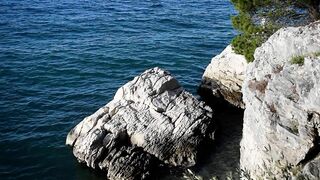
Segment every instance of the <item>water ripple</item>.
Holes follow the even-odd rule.
[[[78,122],[112,99],[116,90],[121,86],[146,69],[158,66],[166,69],[172,72],[185,88],[195,94],[203,72],[211,57],[221,51],[230,41],[235,34],[230,25],[230,16],[235,12],[228,0],[204,1],[148,0],[143,1],[97,0],[92,1],[84,0],[79,1],[71,0],[28,0],[22,1],[16,0],[0,1],[0,121],[0,179],[97,179],[102,178],[77,163],[70,151],[64,144],[67,133]]]

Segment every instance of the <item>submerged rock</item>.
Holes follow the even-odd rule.
[[[93,114],[86,118],[70,131],[67,137],[66,144],[73,148],[73,153],[79,162],[84,163],[91,168],[104,170],[108,172],[107,176],[111,179],[145,179],[151,176],[160,163],[170,166],[190,167],[195,165],[197,160],[201,145],[206,141],[213,138],[214,128],[214,123],[212,119],[212,110],[183,89],[176,80],[168,72],[158,68],[154,68],[146,71],[126,84],[117,91],[113,100]]]
[[[298,178],[307,179],[320,179],[320,173],[320,106],[320,22],[316,22],[307,26],[294,28],[285,28],[280,30],[270,37],[269,40],[256,50],[255,55],[255,61],[247,66],[247,71],[246,78],[243,85],[243,93],[246,106],[244,117],[243,136],[241,143],[241,157],[240,161],[241,167],[245,175],[249,176],[253,179],[294,179]],[[292,64],[291,59],[296,56],[301,56],[304,60],[304,65]]]
[[[243,81],[245,77],[245,73],[247,64],[247,62],[244,56],[235,53],[232,48],[230,44],[222,53],[214,57],[211,62],[206,69],[203,75],[202,82],[200,86],[200,91],[206,91],[215,98],[214,102],[218,99],[225,100],[237,107],[244,108],[244,104],[242,100],[242,94],[241,90]],[[203,97],[206,99],[209,97]]]

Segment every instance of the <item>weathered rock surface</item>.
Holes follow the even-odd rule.
[[[244,109],[244,104],[242,100],[242,94],[241,90],[243,81],[245,77],[245,73],[247,65],[247,61],[243,55],[236,54],[232,49],[230,44],[222,53],[214,57],[211,62],[206,69],[203,75],[202,82],[199,89],[208,90],[216,98],[224,99],[233,105]]]
[[[243,137],[241,143],[241,168],[254,179],[294,179],[298,178],[307,179],[320,179],[320,128],[320,57],[314,54],[320,52],[320,21],[307,26],[294,28],[285,28],[280,30],[270,37],[269,40],[256,50],[255,55],[255,61],[248,66],[245,80],[243,86],[243,97],[246,107],[244,118]],[[301,55],[305,56],[304,65],[291,64],[291,57]]]
[[[183,89],[176,80],[169,73],[158,68],[154,68],[146,71],[126,84],[118,90],[113,100],[93,114],[86,118],[70,131],[67,137],[66,144],[72,146],[74,154],[80,163],[81,162],[92,168],[104,170],[108,172],[108,178],[113,179],[145,179],[149,177],[157,167],[161,163],[171,166],[178,166],[189,167],[195,165],[200,148],[203,142],[213,138],[214,128],[214,124],[212,118],[212,110]]]

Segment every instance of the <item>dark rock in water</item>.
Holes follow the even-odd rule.
[[[212,110],[183,89],[176,80],[168,72],[158,68],[154,68],[146,71],[126,84],[118,90],[113,100],[93,114],[86,118],[70,131],[67,137],[66,144],[72,146],[74,154],[79,161],[84,163],[91,168],[104,170],[108,172],[108,178],[113,179],[145,179],[151,176],[160,163],[170,166],[187,167],[195,166],[199,154],[201,145],[205,142],[213,139],[214,127],[214,122],[212,119]]]

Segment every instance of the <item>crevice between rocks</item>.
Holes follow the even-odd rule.
[[[214,177],[221,179],[227,179],[231,174],[233,179],[240,179],[240,142],[242,138],[243,118],[244,110],[231,104],[221,97],[222,98],[218,98],[212,94],[211,90],[203,88],[199,88],[198,93],[203,101],[212,108],[213,112],[213,117],[215,121],[217,129],[216,129],[214,138],[214,142],[209,142],[205,144],[203,148],[204,152],[199,156],[199,160],[197,164],[193,169],[196,173],[200,175],[204,179],[210,179]]]
[[[303,159],[297,164],[299,165],[303,165],[303,166],[305,165],[317,157],[320,153],[320,137],[318,135],[319,133],[317,128],[314,128],[314,133],[315,137],[313,143],[313,147],[309,149],[309,150],[306,154],[304,158],[305,159]],[[308,117],[309,119],[309,116]]]

